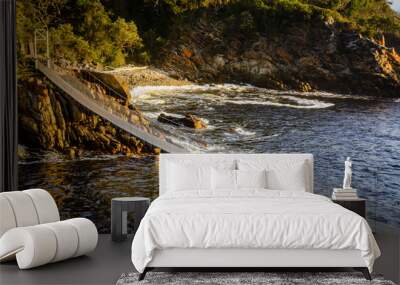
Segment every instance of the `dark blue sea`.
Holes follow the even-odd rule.
[[[248,86],[226,84],[176,87],[138,87],[132,90],[133,102],[153,122],[161,112],[179,117],[188,112],[202,118],[208,125],[208,129],[198,130],[162,125],[171,138],[194,152],[287,153],[313,153],[315,160],[315,192],[330,197],[333,188],[342,185],[345,158],[349,155],[353,161],[353,187],[358,189],[359,196],[368,199],[368,216],[372,221],[378,221],[400,228],[400,99],[379,99],[361,96],[352,96],[320,92],[310,93],[288,92],[270,90]],[[63,216],[67,217],[79,215],[89,217],[99,225],[100,231],[107,232],[109,228],[109,199],[116,196],[139,195],[155,198],[158,192],[157,157],[147,157],[129,158],[121,156],[94,155],[88,152],[81,159],[69,160],[55,153],[37,152],[19,165],[20,188],[40,187],[50,190],[57,198]]]

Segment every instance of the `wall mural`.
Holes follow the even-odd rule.
[[[247,0],[178,1],[150,0],[121,1],[105,0],[19,0],[17,6],[19,128],[19,189],[39,187],[46,189],[55,197],[63,218],[82,216],[93,220],[101,232],[109,232],[111,198],[121,196],[144,196],[154,198],[158,195],[158,154],[162,151],[186,150],[193,152],[300,152],[313,153],[315,157],[315,192],[330,196],[333,188],[342,186],[345,159],[349,156],[353,159],[353,186],[357,188],[359,196],[368,198],[368,216],[373,220],[400,227],[400,25],[400,17],[385,0]]]

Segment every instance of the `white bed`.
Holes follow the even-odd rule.
[[[162,154],[159,161],[160,177],[160,197],[154,201],[142,221],[134,238],[132,246],[132,261],[137,270],[142,273],[141,280],[149,269],[157,267],[235,267],[239,268],[260,267],[352,267],[361,269],[366,277],[370,278],[374,260],[381,254],[366,220],[360,216],[337,205],[325,197],[313,194],[313,157],[309,154]],[[263,177],[265,171],[266,186],[259,186],[259,180],[248,177],[256,176]],[[235,187],[220,178],[228,180],[232,172],[235,176]],[[207,185],[208,178],[207,170],[212,167],[211,184]]]

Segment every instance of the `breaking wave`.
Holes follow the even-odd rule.
[[[235,130],[235,132],[241,135],[246,136],[252,136],[256,134],[256,132],[249,131],[244,129],[245,128],[239,127],[237,127],[233,130]]]
[[[315,99],[316,97],[327,98],[349,98],[349,95],[343,95],[324,92],[309,92],[283,91],[261,88],[250,85],[222,84],[216,84],[214,85],[207,84],[203,85],[164,86],[142,86],[136,87],[131,90],[131,103],[140,103],[140,101],[147,101],[147,103],[159,104],[159,105],[168,103],[168,100],[173,100],[174,98],[197,99],[208,101],[212,101],[217,104],[228,104],[226,103],[241,105],[266,105],[270,106],[303,109],[320,109],[332,107],[334,103],[324,101]],[[313,99],[309,99],[305,97],[313,97]]]
[[[226,100],[225,102],[233,104],[242,105],[263,105],[281,107],[295,108],[302,109],[319,109],[328,108],[334,106],[334,104],[332,103],[325,103],[320,101],[303,99],[298,98],[297,100],[292,100],[297,102],[299,104],[295,104],[281,103],[272,101],[268,101],[246,100]],[[288,99],[288,95],[284,97]]]
[[[257,87],[250,85],[228,84],[192,84],[179,86],[139,86],[131,89],[131,103],[143,111],[145,116],[165,130],[169,139],[175,143],[193,152],[210,151],[229,151],[244,142],[259,144],[282,133],[273,128],[274,117],[270,118],[268,114],[272,113],[279,117],[281,107],[287,112],[297,114],[299,110],[308,110],[313,111],[331,108],[345,100],[370,100],[370,97],[331,93],[327,92],[307,92],[275,90]],[[208,127],[202,130],[194,130],[161,123],[156,120],[161,113],[176,117],[181,117],[186,113],[194,114],[206,123]],[[247,108],[235,107],[236,106],[247,106]],[[255,108],[250,106],[261,106]],[[257,112],[266,112],[262,114]],[[266,119],[271,121],[262,121]]]

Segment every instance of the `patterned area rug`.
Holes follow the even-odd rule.
[[[160,285],[169,284],[174,285],[197,284],[228,285],[265,284],[270,285],[296,285],[300,284],[333,285],[357,285],[361,284],[376,285],[396,285],[391,281],[385,280],[380,276],[374,276],[372,281],[366,280],[361,273],[355,272],[320,272],[316,273],[308,272],[243,272],[148,272],[144,280],[138,282],[138,273],[133,273],[123,274],[115,285],[138,285],[155,284]]]

